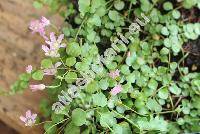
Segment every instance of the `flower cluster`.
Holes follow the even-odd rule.
[[[32,30],[32,33],[39,33],[43,38],[47,39],[45,29],[45,27],[50,25],[50,21],[46,18],[42,16],[40,20],[34,20],[30,22],[30,24],[29,29]]]
[[[48,40],[44,41],[48,44],[46,45],[42,45],[42,48],[45,53],[46,56],[55,57],[60,57],[59,51],[58,53],[59,48],[66,47],[66,44],[62,43],[63,37],[64,39],[64,34],[62,34],[57,38],[59,39],[56,39],[55,34],[56,33],[52,32],[50,34],[50,40]]]
[[[111,71],[109,74],[110,77],[114,79],[119,76],[120,71],[118,69],[114,71]]]
[[[36,120],[37,114],[32,114],[30,110],[28,110],[25,115],[26,116],[20,116],[20,120],[24,122],[25,124],[25,126],[33,126],[35,124]]]
[[[111,94],[114,95],[116,95],[122,91],[122,89],[121,85],[119,85],[115,86],[111,91]]]

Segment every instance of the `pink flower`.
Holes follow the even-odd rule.
[[[25,124],[25,126],[33,126],[36,121],[37,114],[31,114],[31,112],[29,109],[26,113],[26,114],[25,118],[24,116],[20,116],[20,120],[24,122]]]
[[[43,24],[38,20],[34,20],[30,22],[30,26],[29,27],[32,31],[32,33],[37,33],[37,32],[42,36],[46,35],[45,34],[45,32]]]
[[[111,94],[114,95],[116,95],[121,92],[122,88],[121,85],[119,85],[115,86],[111,91]]]
[[[42,49],[45,53],[46,56],[55,57],[60,57],[60,55],[57,50],[51,50],[48,46],[44,45],[42,45]]]
[[[44,41],[48,44],[48,46],[44,45],[42,45],[42,49],[44,50],[46,56],[55,57],[60,57],[60,54],[58,52],[59,48],[66,47],[66,44],[62,43],[62,41],[64,38],[64,34],[59,35],[58,39],[56,39],[55,34],[56,33],[52,32],[50,34],[50,41],[48,40]]]
[[[32,33],[37,33],[37,32],[44,38],[46,39],[44,40],[49,39],[44,35],[46,34],[45,31],[45,27],[49,25],[50,25],[50,21],[44,17],[42,16],[40,20],[34,20],[30,22],[29,29],[33,30],[32,31]]]
[[[120,71],[118,69],[114,71],[111,71],[109,74],[110,77],[114,79],[119,76]]]
[[[26,72],[30,74],[32,71],[32,65],[28,65],[26,68]]]
[[[45,89],[45,85],[44,84],[41,84],[37,85],[31,85],[29,86],[33,93],[34,92],[40,90],[44,90]]]
[[[60,62],[58,62],[49,69],[44,69],[44,75],[55,75],[57,72],[57,68],[63,63]]]
[[[58,49],[62,47],[66,47],[66,44],[63,43],[62,45],[62,41],[64,38],[64,34],[59,35],[58,39],[57,40],[54,32],[51,32],[50,35],[50,41],[45,41],[50,47],[52,49]]]
[[[43,16],[42,16],[40,20],[43,25],[43,26],[47,26],[50,25],[50,21],[46,18]]]

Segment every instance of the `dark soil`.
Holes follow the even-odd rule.
[[[0,132],[3,134],[20,134],[17,132],[13,129],[8,126],[2,122],[0,120]]]
[[[199,39],[193,41],[189,41],[188,43],[184,45],[184,49],[185,51],[190,53],[186,59],[185,60],[185,66],[189,67],[190,71],[195,71],[199,72],[200,70],[200,38],[197,38]]]

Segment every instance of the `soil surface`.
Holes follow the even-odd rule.
[[[25,71],[25,67],[30,64],[35,67],[39,66],[40,59],[43,55],[41,48],[42,40],[38,35],[34,35],[29,31],[28,26],[30,21],[34,19],[38,19],[39,17],[43,15],[50,19],[52,23],[59,26],[64,21],[59,17],[55,15],[49,18],[47,14],[47,9],[39,10],[33,9],[32,4],[33,0],[0,0],[0,90],[9,90],[9,86],[14,83],[17,79],[19,75]],[[20,95],[10,96],[0,96],[0,119],[6,124],[20,132],[22,134],[41,134],[42,129],[34,128],[28,129],[30,128],[24,127],[23,123],[19,120],[19,116],[22,115],[29,109],[39,114],[39,110],[38,110],[40,98],[44,96],[43,92],[32,93],[28,89],[24,94]],[[0,126],[0,128],[0,134],[2,131]]]
[[[185,60],[185,66],[189,67],[190,71],[192,71],[199,72],[200,70],[200,59],[199,61],[200,57],[200,37],[196,40],[191,40],[186,43],[185,43],[183,47],[184,51],[189,52],[189,54],[187,58]],[[198,8],[194,8],[190,10],[184,10],[186,9],[182,10],[184,9],[181,10],[182,18],[185,22],[186,23],[200,23],[200,16],[199,18],[200,10]]]
[[[200,38],[194,41],[190,41],[184,46],[184,50],[187,52],[189,52],[189,54],[187,58],[185,60],[186,66],[188,66],[191,71],[194,71],[199,72],[200,70]]]
[[[4,133],[2,134],[20,134],[17,132],[12,128],[11,128],[2,122],[0,122],[0,131]]]

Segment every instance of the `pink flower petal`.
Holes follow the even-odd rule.
[[[32,30],[34,32],[38,32],[38,31],[41,27],[39,20],[33,20],[30,22],[29,29]]]
[[[37,114],[33,114],[31,117],[32,120],[35,120],[37,116]]]
[[[26,118],[32,117],[31,116],[31,111],[29,109],[26,113]]]
[[[42,45],[42,50],[46,53],[50,52],[49,51],[49,48],[45,45]]]
[[[41,19],[40,19],[43,25],[46,26],[50,25],[50,21],[46,18],[43,16],[42,15]]]
[[[120,71],[118,69],[114,71],[112,71],[108,74],[109,76],[110,77],[114,79],[119,76],[121,75],[119,75]]]
[[[62,34],[58,37],[57,42],[60,44],[64,38],[64,34]]]
[[[46,34],[45,29],[46,26],[50,25],[50,21],[44,17],[42,16],[40,20],[34,20],[30,22],[29,29],[32,30],[32,33],[37,33],[38,32],[45,40],[49,40],[48,39],[45,35]]]
[[[41,36],[44,37],[46,33],[45,34],[45,29],[43,27],[38,30],[38,31]]]
[[[47,40],[45,40],[46,44],[50,45],[51,47],[52,43],[52,42]]]
[[[57,71],[56,69],[44,69],[43,73],[44,71],[44,75],[55,75]]]
[[[24,116],[20,116],[20,120],[24,122],[26,122],[26,118]]]
[[[111,94],[114,95],[116,95],[121,92],[122,88],[121,85],[119,85],[115,86],[111,91]]]
[[[51,42],[56,42],[56,40],[55,33],[53,32],[50,33],[50,38]]]
[[[30,74],[32,71],[32,65],[28,65],[26,68],[26,72]]]
[[[24,122],[25,124],[25,126],[33,126],[36,121],[37,114],[31,114],[31,112],[29,109],[26,113],[26,117],[22,116],[20,116],[20,120]]]
[[[29,86],[33,93],[34,92],[40,90],[44,90],[46,86],[44,84],[40,84],[38,85],[31,85]]]
[[[49,40],[47,36],[45,35],[42,36],[46,42],[47,41]]]

